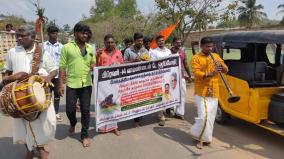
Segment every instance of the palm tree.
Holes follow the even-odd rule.
[[[284,25],[284,4],[281,4],[276,8],[280,9],[279,13],[283,14],[283,17],[280,23],[280,24]]]
[[[267,17],[266,13],[265,13],[261,11],[264,7],[261,4],[257,5],[256,4],[256,0],[242,0],[241,2],[245,5],[243,6],[238,7],[237,11],[239,12],[238,20],[239,20],[241,26],[245,26],[248,28],[250,28],[258,24],[260,24],[260,21],[265,17]]]

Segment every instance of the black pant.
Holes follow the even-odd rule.
[[[138,118],[134,118],[134,122],[140,122],[142,117],[136,117]]]
[[[59,88],[59,80],[58,78],[54,78],[53,80],[52,78],[52,82],[54,85],[55,86],[50,89],[54,92],[54,106],[56,114],[58,114],[59,108],[60,96],[58,92]]]
[[[81,133],[81,139],[87,138],[88,137],[88,133],[90,117],[90,112],[91,98],[92,88],[91,86],[80,88],[71,88],[67,86],[66,91],[66,113],[72,127],[76,127],[75,126],[77,122],[76,115],[76,107],[77,99],[79,98],[80,103],[81,117],[81,122],[82,126]]]

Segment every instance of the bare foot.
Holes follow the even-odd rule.
[[[31,151],[28,151],[26,155],[25,159],[33,159],[34,155],[33,154]]]
[[[44,147],[39,147],[40,157],[40,159],[48,159],[49,152],[44,149]]]
[[[165,120],[160,120],[158,124],[160,125],[158,126],[164,126],[165,124]]]
[[[90,147],[90,142],[88,138],[84,138],[83,140],[82,138],[82,144],[84,148],[89,147]]]
[[[120,136],[121,134],[118,129],[114,129],[116,130],[113,130],[113,132],[116,136]]]
[[[203,147],[203,143],[204,142],[200,141],[196,144],[196,146],[198,149],[202,149]]]
[[[71,136],[72,135],[75,133],[75,127],[71,126],[70,126],[69,130],[68,130]]]

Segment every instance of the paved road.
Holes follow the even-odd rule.
[[[188,89],[186,109],[186,120],[183,121],[175,119],[168,120],[165,127],[160,127],[156,124],[158,120],[155,114],[143,117],[142,127],[138,128],[132,128],[132,121],[128,121],[118,124],[123,136],[117,137],[112,134],[99,135],[94,132],[94,124],[92,121],[90,132],[92,139],[93,137],[91,148],[83,148],[78,140],[79,138],[80,124],[77,124],[76,131],[77,133],[73,136],[67,136],[68,122],[64,112],[64,101],[62,101],[61,113],[64,117],[64,122],[58,123],[55,140],[50,143],[48,147],[51,159],[141,159],[188,159],[192,158],[221,159],[244,159],[265,158],[282,159],[284,154],[284,138],[269,132],[251,124],[233,118],[226,126],[215,124],[214,137],[212,147],[206,147],[200,151],[194,146],[194,142],[188,134],[190,128],[194,120],[196,113],[196,108],[193,103],[192,85]],[[12,130],[11,126],[12,122],[11,118],[0,116],[0,159],[21,159],[25,153],[25,149],[24,145],[12,145]]]

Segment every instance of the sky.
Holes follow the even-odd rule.
[[[45,9],[45,15],[50,19],[55,19],[57,24],[61,25],[68,24],[72,26],[77,22],[82,19],[82,15],[89,16],[89,11],[91,7],[94,3],[94,0],[41,0],[42,5]],[[0,0],[0,14],[7,14],[20,16],[28,20],[35,20],[36,18],[35,11],[35,7],[30,2],[35,0]],[[277,6],[284,3],[284,0],[257,0],[257,4],[261,4],[264,6],[264,10],[267,14],[270,19],[280,20],[283,15],[277,14]],[[154,0],[137,0],[137,4],[139,9],[142,13],[147,14],[156,10],[155,4]]]

